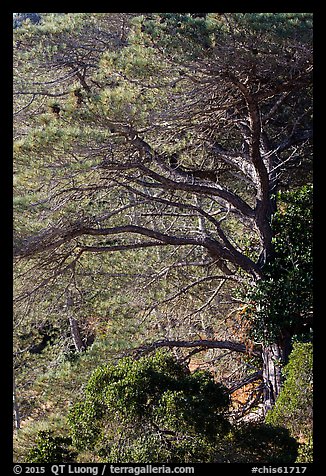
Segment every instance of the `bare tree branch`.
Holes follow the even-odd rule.
[[[297,132],[288,137],[281,143],[277,146],[276,150],[279,152],[286,150],[296,144],[301,143],[312,138],[313,136],[313,131],[311,130],[302,130],[304,131]]]
[[[253,355],[258,356],[262,355],[259,348],[254,349],[253,351],[249,351],[245,345],[241,343],[231,341],[203,340],[189,341],[179,340],[181,341],[173,340],[163,340],[161,341],[157,341],[150,344],[145,344],[142,346],[132,350],[132,352],[143,354],[144,353],[148,353],[154,351],[159,348],[165,347],[170,348],[176,347],[177,348],[200,348],[204,350],[211,349],[224,349],[228,350],[248,354],[246,353],[251,353]]]
[[[262,371],[260,370],[246,377],[240,381],[232,385],[229,389],[229,393],[231,394],[233,393],[244,386],[261,379],[263,378],[262,375]]]

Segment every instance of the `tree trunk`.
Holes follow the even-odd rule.
[[[19,408],[17,400],[16,388],[15,379],[15,374],[13,377],[13,403],[14,421],[15,429],[18,431],[20,429],[21,421]]]
[[[287,363],[289,354],[291,349],[290,342],[291,337],[289,333],[284,332],[281,338],[276,342],[264,345],[262,349],[263,372],[264,390],[264,416],[273,407],[279,395],[282,385],[282,368]]]
[[[77,321],[73,317],[69,317],[69,321],[71,334],[77,352],[82,352],[85,348],[85,347],[82,341],[78,327]]]
[[[73,311],[72,310],[74,304],[73,297],[72,293],[68,290],[67,293],[67,305],[66,303],[67,308],[70,328],[71,336],[73,340],[74,345],[77,352],[81,352],[86,349],[82,341],[79,330],[77,321],[76,320],[72,315]]]

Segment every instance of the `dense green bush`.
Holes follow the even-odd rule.
[[[214,456],[219,440],[229,431],[230,425],[226,417],[228,406],[228,397],[225,387],[214,382],[213,378],[208,372],[198,371],[192,374],[170,354],[163,352],[158,352],[154,355],[136,360],[129,358],[121,359],[116,365],[108,364],[97,369],[91,377],[87,386],[84,399],[73,407],[69,417],[74,443],[79,450],[91,449],[106,461],[115,462],[144,462],[153,461],[178,462],[214,460]]]
[[[298,457],[302,463],[312,459],[312,435],[313,401],[313,345],[309,342],[296,342],[290,355],[289,362],[284,368],[283,374],[285,378],[285,382],[278,399],[273,409],[267,415],[266,421],[273,425],[282,425],[290,431],[291,435],[307,443],[301,444]]]
[[[28,463],[61,463],[74,462],[77,454],[71,447],[72,440],[69,437],[55,436],[53,432],[48,430],[48,431],[39,431],[34,447],[30,451],[28,457]]]

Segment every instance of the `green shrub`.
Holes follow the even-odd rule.
[[[70,412],[69,420],[75,445],[80,450],[91,449],[106,461],[115,462],[134,462],[161,461],[177,463],[193,461],[197,462],[214,461],[217,443],[231,428],[226,416],[229,400],[226,390],[222,385],[215,383],[211,374],[201,371],[191,373],[169,353],[160,351],[153,355],[135,360],[128,358],[121,359],[116,365],[108,364],[97,369],[92,375],[87,386],[84,399],[75,405]]]
[[[70,437],[55,436],[52,431],[48,430],[49,431],[40,431],[36,439],[36,443],[33,448],[29,451],[28,458],[28,463],[63,463],[74,462],[77,454],[71,447],[72,441]]]
[[[275,425],[281,425],[289,429],[292,436],[298,437],[302,436],[309,437],[312,431],[313,393],[313,347],[312,343],[296,342],[294,346],[289,358],[289,362],[284,368],[283,374],[285,378],[284,385],[274,407],[268,414],[266,420],[269,423]]]
[[[273,425],[281,425],[289,430],[291,435],[299,440],[305,439],[308,443],[300,444],[298,455],[298,462],[312,462],[312,450],[313,446],[312,437],[313,411],[313,345],[309,342],[296,342],[290,355],[289,362],[284,368],[283,372],[285,379],[284,385],[273,409],[267,414],[266,421]]]

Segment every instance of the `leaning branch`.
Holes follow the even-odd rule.
[[[261,352],[259,348],[257,348],[251,351],[247,348],[245,344],[240,343],[231,341],[204,340],[200,339],[202,340],[188,341],[166,340],[162,340],[154,342],[150,344],[145,344],[132,351],[141,354],[146,354],[154,351],[159,348],[196,348],[204,350],[213,349],[218,349],[229,350],[242,353],[249,354],[257,356],[261,356]]]
[[[88,252],[94,253],[107,252],[113,252],[131,250],[142,248],[152,247],[159,246],[161,247],[167,244],[155,241],[148,241],[150,242],[133,243],[121,245],[105,246],[106,245],[83,246],[79,247],[81,253]]]
[[[161,188],[169,190],[178,190],[193,193],[219,197],[223,200],[232,205],[245,216],[253,218],[254,212],[248,204],[237,195],[227,190],[218,184],[207,185],[203,182],[193,180],[191,181],[176,181],[155,172],[142,164],[138,167],[147,175],[149,176],[157,182],[156,184],[146,183],[146,186],[152,187],[157,185]]]
[[[14,257],[20,258],[24,258],[53,249],[57,249],[62,245],[80,236],[104,236],[124,234],[136,234],[154,239],[164,245],[196,245],[206,248],[214,257],[231,262],[235,265],[240,267],[245,271],[257,277],[260,277],[260,271],[257,265],[248,257],[233,249],[228,249],[225,244],[208,237],[192,237],[171,235],[152,229],[140,226],[132,225],[125,225],[107,228],[87,226],[87,224],[78,222],[73,224],[68,228],[46,230],[38,235],[29,237],[22,240],[14,247]],[[86,247],[80,246],[78,252],[89,251],[96,251]],[[118,251],[118,248],[110,249],[108,247],[105,251]],[[156,243],[150,242],[149,246],[159,246]],[[108,243],[108,246],[114,246],[114,243]],[[124,244],[120,250],[126,249]]]
[[[229,393],[233,393],[243,387],[258,380],[262,380],[263,379],[262,372],[261,370],[258,371],[253,373],[236,383],[232,385],[233,386],[229,388]]]
[[[58,97],[66,96],[70,94],[70,92],[69,91],[58,93],[50,93],[47,91],[16,91],[12,94],[17,95],[28,95],[39,96]]]

